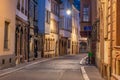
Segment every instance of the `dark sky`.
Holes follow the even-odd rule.
[[[78,10],[80,10],[80,0],[74,0],[74,3],[73,3]]]
[[[80,0],[74,0],[74,3],[73,3],[78,10],[80,10]],[[62,1],[64,0],[60,0]]]

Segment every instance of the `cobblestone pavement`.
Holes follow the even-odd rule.
[[[85,57],[85,54],[80,54],[82,55],[71,55],[59,58],[52,59],[47,61],[42,62],[29,66],[27,66],[22,69],[0,77],[0,80],[84,80],[82,75],[81,68],[80,70],[81,65],[79,63],[82,58]]]

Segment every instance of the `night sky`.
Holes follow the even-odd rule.
[[[80,0],[74,0],[73,4],[74,4],[77,9],[80,10]],[[64,0],[60,0],[62,1]]]
[[[74,0],[74,3],[73,3],[78,10],[80,10],[80,0]]]

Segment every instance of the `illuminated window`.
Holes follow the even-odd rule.
[[[86,5],[83,9],[83,21],[84,21],[88,22],[89,20],[89,7],[87,6]]]

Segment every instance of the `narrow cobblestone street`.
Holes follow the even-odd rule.
[[[0,80],[120,80],[120,25],[119,20],[120,22],[120,0],[0,0]]]
[[[58,58],[44,62],[37,64],[32,66],[26,67],[24,69],[11,73],[13,74],[8,74],[8,75],[1,78],[0,79],[1,80],[83,80],[82,74],[80,68],[81,67],[79,63],[79,62],[84,55],[81,56],[79,55],[75,56],[67,56],[62,58]]]
[[[9,74],[3,75],[5,76],[0,77],[0,80],[102,80],[102,77],[101,79],[99,72],[98,74],[98,70],[94,67],[96,66],[84,65],[80,65],[80,61],[87,55],[85,54],[82,54],[78,55],[69,55],[57,58],[55,58],[41,62],[40,62],[36,64],[33,63],[36,63],[34,62],[29,65],[31,65],[32,66],[26,66],[24,67],[23,65],[24,68],[17,71],[15,71]],[[87,79],[85,78],[83,73],[81,69],[82,66],[84,66],[84,67],[87,72],[86,76],[88,74],[89,79]],[[32,65],[31,64],[34,64],[35,65]],[[13,69],[14,71],[14,68]],[[9,73],[9,70],[8,71]]]

